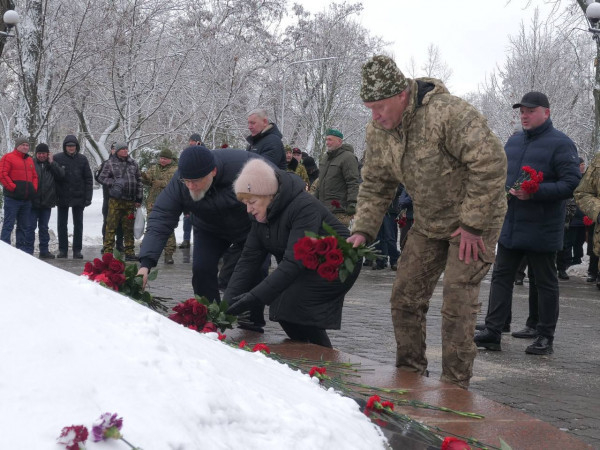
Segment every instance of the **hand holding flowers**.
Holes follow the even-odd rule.
[[[539,190],[539,186],[543,179],[543,172],[538,172],[529,166],[523,166],[519,177],[512,186],[508,189],[506,194],[508,199],[513,196],[521,200],[526,200],[530,199],[532,195]]]

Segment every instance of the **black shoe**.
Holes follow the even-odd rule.
[[[62,251],[58,253],[57,258],[67,258],[67,252],[62,252]]]
[[[474,342],[478,348],[484,348],[488,350],[495,351],[501,351],[501,337],[497,336],[492,332],[488,329],[477,332],[474,337]]]
[[[544,336],[538,336],[534,342],[526,348],[525,352],[529,354],[540,355],[549,355],[553,353],[552,339]]]
[[[368,259],[365,259],[363,262],[363,267],[367,266],[371,266],[373,265],[373,261]]]
[[[133,254],[126,254],[125,256],[125,260],[128,261],[137,261],[138,259],[137,255]]]
[[[55,257],[55,255],[49,252],[43,252],[45,253],[40,253],[39,256],[40,259],[54,259]]]
[[[569,280],[570,278],[566,272],[565,270],[558,270],[558,278],[562,280]]]
[[[516,279],[514,283],[515,285],[519,285],[519,286],[524,284],[524,280],[522,279]]]
[[[83,256],[81,252],[78,252],[74,251],[73,254],[72,258],[75,259],[83,259]]]
[[[190,248],[191,245],[189,240],[184,240],[179,246],[180,249],[183,249]]]
[[[238,319],[238,328],[239,328],[260,333],[264,333],[264,325],[258,324],[250,321],[242,320]]]
[[[476,324],[476,328],[475,326],[476,331],[482,331],[486,329],[486,327],[484,323],[480,323],[482,324]],[[511,328],[510,329],[510,324],[505,324],[502,329],[502,333],[509,333]]]
[[[586,280],[586,282],[592,283],[596,282],[597,278],[597,275],[595,274],[588,274],[588,276]]]
[[[515,332],[511,333],[512,336],[516,338],[531,339],[536,338],[538,335],[536,329],[526,326],[523,329]]]

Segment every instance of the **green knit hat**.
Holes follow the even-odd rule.
[[[362,81],[360,95],[363,102],[372,102],[381,100],[392,97],[404,91],[408,86],[408,81],[391,58],[383,55],[376,55],[364,64],[362,68]]]
[[[159,157],[162,157],[170,159],[175,159],[175,158],[172,151],[170,149],[166,148],[165,148],[161,150],[159,154]]]
[[[330,128],[329,130],[328,128],[325,134],[327,136],[335,136],[341,139],[343,139],[343,135],[340,131],[336,129]]]

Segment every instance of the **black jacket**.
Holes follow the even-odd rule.
[[[301,238],[305,236],[305,231],[311,231],[322,235],[326,234],[322,228],[323,221],[332,226],[341,237],[349,237],[349,232],[320,201],[306,191],[303,181],[293,174],[281,171],[277,171],[280,188],[267,212],[267,223],[260,223],[252,219],[252,227],[224,297],[229,301],[236,296],[249,291],[263,302],[270,305],[270,319],[274,321],[286,321],[297,324],[313,326],[323,329],[340,329],[344,295],[352,286],[360,270],[360,263],[356,268],[355,273],[342,283],[338,280],[330,282],[320,277],[315,270],[307,270],[294,256],[293,246]],[[277,268],[257,286],[253,287],[257,272],[268,253],[273,254],[278,262]]]
[[[250,220],[244,204],[238,201],[232,187],[234,181],[244,165],[249,159],[258,157],[256,155],[242,150],[225,149],[213,150],[217,171],[216,175],[211,186],[202,200],[195,202],[192,199],[186,186],[179,181],[179,171],[176,172],[169,183],[156,199],[151,213],[148,218],[147,227],[141,247],[140,254],[141,267],[155,267],[168,238],[176,227],[182,212],[192,212],[192,225],[215,235],[215,237],[238,243],[244,241],[250,229]]]
[[[35,197],[32,201],[32,208],[53,208],[57,204],[56,186],[56,182],[61,180],[65,177],[65,172],[61,166],[54,161],[51,164],[49,161],[41,162],[35,157],[34,158],[35,169],[38,175],[38,189]]]
[[[572,140],[563,133],[554,128],[549,118],[545,123],[534,129],[514,134],[509,138],[505,146],[507,158],[507,189],[512,187],[521,174],[523,166],[529,166],[538,171],[543,171],[543,181],[537,191],[530,200],[523,201],[511,196],[508,201],[508,208],[498,242],[506,248],[544,252],[561,251],[563,242],[566,200],[572,197],[574,189],[578,186],[581,176],[576,148]]]
[[[56,183],[57,199],[57,205],[60,207],[85,207],[91,204],[93,192],[93,176],[87,158],[79,153],[80,147],[78,140],[72,135],[67,135],[63,142],[63,152],[54,156],[54,161],[62,167],[65,172],[64,178]],[[74,155],[67,154],[66,149],[66,144],[70,142],[76,144],[76,151]]]
[[[246,150],[260,155],[274,164],[280,169],[285,170],[287,166],[284,147],[282,140],[282,135],[275,123],[269,123],[272,126],[255,136],[250,135],[246,139],[249,144]]]

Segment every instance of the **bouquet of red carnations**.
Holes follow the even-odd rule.
[[[215,302],[209,302],[205,296],[196,296],[176,305],[172,310],[176,312],[167,317],[172,320],[191,329],[202,333],[223,331],[227,328],[233,328],[233,324],[237,321],[237,316],[226,314],[228,307],[227,302],[223,301],[219,303]]]
[[[521,189],[527,193],[532,194],[538,191],[540,183],[543,181],[543,172],[539,171],[539,172],[529,166],[523,166],[521,173],[519,177],[512,187],[507,187],[506,194],[508,200],[513,195],[508,192],[512,189],[518,190]]]
[[[294,257],[301,262],[307,269],[314,270],[323,278],[329,281],[333,281],[339,279],[343,283],[354,270],[357,263],[362,263],[362,257],[372,260],[376,259],[378,255],[373,245],[369,246],[362,245],[358,247],[354,248],[352,244],[348,242],[337,234],[334,229],[324,222],[322,226],[325,231],[330,234],[327,236],[320,236],[315,233],[309,232],[305,232],[306,236],[298,240],[294,245]]]
[[[115,250],[113,254],[109,253],[102,254],[102,259],[96,258],[91,262],[86,262],[84,268],[82,275],[93,281],[97,282],[126,296],[155,310],[167,311],[167,307],[163,303],[167,298],[160,297],[151,295],[148,291],[144,291],[142,287],[142,275],[137,276],[138,268],[136,263],[126,265],[121,258],[121,253]],[[155,270],[148,275],[148,280],[152,280],[156,279],[158,271]]]

